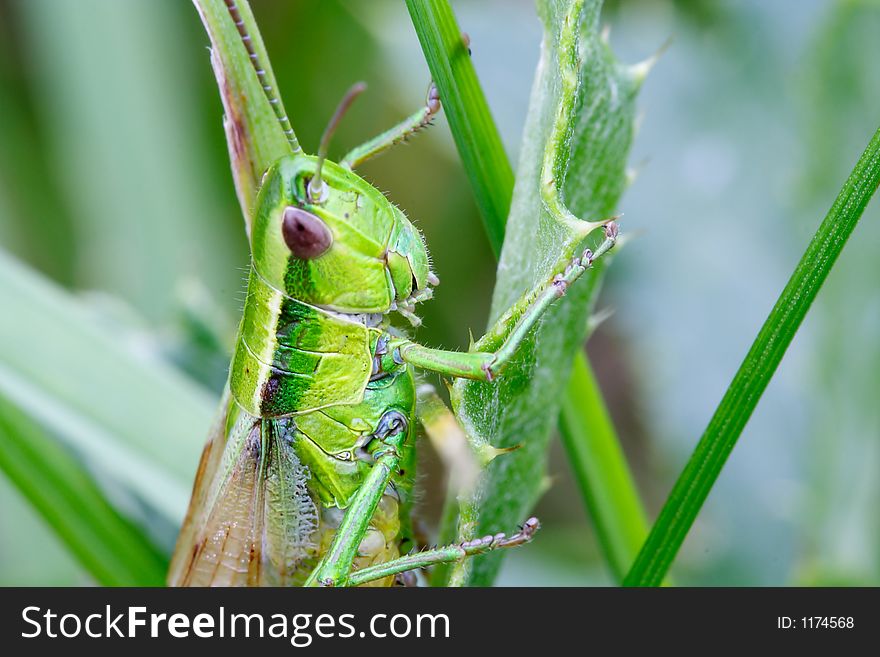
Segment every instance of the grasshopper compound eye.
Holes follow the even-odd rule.
[[[330,230],[320,218],[313,214],[293,206],[287,206],[284,211],[282,221],[282,232],[285,242],[292,253],[298,258],[305,260],[314,259],[325,253],[331,246],[333,239]]]

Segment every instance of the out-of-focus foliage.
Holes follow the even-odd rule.
[[[880,129],[877,130],[857,161],[779,296],[712,417],[696,448],[675,484],[636,560],[622,582],[627,586],[660,586],[743,431],[814,301],[880,184]]]
[[[655,509],[669,488],[815,226],[877,122],[878,3],[865,0],[750,0],[735,3],[609,0],[606,13],[615,50],[623,61],[640,61],[671,35],[673,44],[645,85],[640,105],[646,110],[633,161],[646,161],[623,203],[626,232],[640,235],[618,254],[603,298],[616,311],[591,342],[596,369],[644,492]],[[242,299],[246,252],[242,218],[233,189],[205,33],[191,4],[177,0],[111,1],[0,0],[0,241],[4,249],[81,297],[139,357],[174,360],[216,394],[223,379],[224,354]],[[699,584],[876,583],[880,580],[878,501],[880,308],[875,288],[880,211],[873,205],[751,421],[683,551],[676,580]],[[364,78],[371,86],[339,130],[332,156],[383,130],[421,103],[429,76],[406,11],[399,1],[252,1],[297,137],[313,151],[326,121],[349,83]],[[442,284],[435,300],[425,306],[420,339],[438,346],[466,348],[469,326],[478,334],[488,315],[495,266],[442,116],[437,126],[364,167],[364,174],[406,211],[426,234]],[[529,0],[452,3],[472,42],[473,58],[512,162],[516,156],[540,40],[540,26]],[[530,547],[510,553],[501,583],[580,584],[609,582],[564,461],[554,452],[550,467],[553,483],[538,511],[546,528]],[[77,583],[86,578],[15,490],[0,483],[0,583]],[[427,488],[421,509],[434,518],[442,485],[431,450],[423,450]],[[185,451],[197,453],[208,425],[190,433]],[[112,303],[97,300],[94,290],[114,294]]]

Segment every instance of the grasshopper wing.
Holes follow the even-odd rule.
[[[248,586],[289,585],[305,579],[304,565],[313,560],[317,513],[307,487],[308,474],[293,450],[295,431],[290,421],[260,419],[248,415],[231,401],[227,407],[236,416],[231,423],[226,416],[215,428],[203,453],[188,513],[173,557],[168,579],[170,586]]]

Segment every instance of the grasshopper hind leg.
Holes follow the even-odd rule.
[[[364,541],[371,529],[370,525],[377,509],[386,497],[391,481],[401,464],[403,449],[409,434],[409,424],[407,418],[398,411],[390,411],[384,415],[373,437],[381,443],[371,455],[375,460],[369,473],[346,509],[328,549],[306,582],[306,586],[347,586],[350,573]]]
[[[500,549],[520,546],[530,542],[540,527],[538,519],[532,516],[520,528],[518,532],[510,536],[502,533],[413,553],[400,558],[356,571],[349,575],[346,582],[347,586],[359,586],[372,581],[394,575],[409,573],[432,565],[458,562],[470,557]]]
[[[369,543],[370,524],[382,500],[388,497],[388,487],[401,462],[401,451],[408,434],[407,418],[397,412],[387,413],[388,421],[382,421],[375,437],[383,442],[373,454],[375,461],[370,472],[341,519],[331,545],[306,582],[306,586],[360,586],[394,577],[403,584],[414,584],[414,571],[434,565],[460,562],[470,557],[501,549],[520,546],[532,540],[540,525],[536,518],[530,518],[511,537],[501,533],[415,552],[353,571],[356,557],[364,548],[365,539]],[[420,416],[424,424],[433,430],[449,419],[450,415],[435,394],[423,388]],[[464,481],[458,480],[455,485],[462,487],[460,492],[466,494],[468,485],[474,481],[469,477]],[[451,461],[458,469],[462,468],[461,452]],[[424,402],[430,402],[425,413]]]
[[[401,554],[395,539],[401,532],[400,511],[401,501],[390,486],[382,496],[370,520],[369,526],[357,545],[350,569],[357,570],[397,558]],[[324,509],[322,515],[323,536],[320,545],[319,554],[327,554],[332,547],[332,543],[344,518],[345,511],[334,507]],[[365,585],[371,587],[387,587],[395,584],[394,577],[376,578]],[[320,559],[316,559],[309,569],[314,572],[320,563]]]

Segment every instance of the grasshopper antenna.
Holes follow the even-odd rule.
[[[367,86],[364,82],[359,82],[350,87],[343,97],[330,120],[323,134],[319,145],[317,166],[315,174],[308,184],[308,195],[311,202],[316,203],[321,201],[326,190],[322,178],[322,168],[327,155],[329,144],[339,124],[355,99],[366,90]]]

